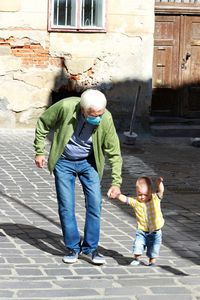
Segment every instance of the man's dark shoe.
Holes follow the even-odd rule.
[[[62,260],[63,260],[64,263],[70,263],[68,264],[72,263],[75,263],[77,261],[79,253],[78,255],[78,252],[77,252],[72,249],[70,249],[67,255],[64,256]]]

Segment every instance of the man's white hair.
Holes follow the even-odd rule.
[[[81,94],[80,106],[86,111],[92,108],[92,109],[99,110],[104,109],[106,106],[107,102],[106,98],[104,94],[98,90],[94,89],[89,89],[85,91]]]

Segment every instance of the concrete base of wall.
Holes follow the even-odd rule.
[[[156,136],[165,137],[193,137],[197,136],[200,137],[200,125],[189,125],[175,124],[171,125],[167,124],[163,125],[158,124],[156,125],[151,125],[150,128],[152,135]]]

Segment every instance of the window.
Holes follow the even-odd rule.
[[[49,11],[50,9],[49,18],[49,31],[76,31],[101,32],[101,31],[105,32],[105,0],[49,0]]]
[[[200,3],[200,0],[155,0],[155,2],[162,3],[183,3],[181,4],[185,3],[183,4],[194,3]]]

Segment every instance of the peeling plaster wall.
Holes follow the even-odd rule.
[[[135,95],[139,84],[142,88],[137,108],[138,130],[148,127],[148,120],[151,95],[152,62],[153,56],[154,8],[154,0],[127,0],[125,5],[123,0],[107,0],[107,33],[63,33],[47,32],[47,23],[48,5],[47,0],[36,0],[32,2],[25,0],[0,0],[0,123],[0,127],[34,127],[38,117],[45,108],[61,98],[58,97],[76,94],[79,95],[83,90],[89,87],[96,87],[100,89],[106,94],[108,101],[108,107],[112,113],[118,130],[123,131],[129,128],[132,109],[134,105]]]

